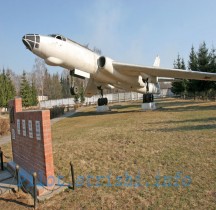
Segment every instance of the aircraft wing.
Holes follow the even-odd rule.
[[[123,74],[137,76],[144,74],[155,77],[164,77],[175,78],[188,79],[203,80],[216,81],[216,73],[211,73],[198,71],[184,70],[175,69],[163,68],[156,67],[142,66],[129,64],[121,63],[113,61],[113,66],[115,69]]]

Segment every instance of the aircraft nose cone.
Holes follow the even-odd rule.
[[[31,51],[35,48],[39,48],[40,38],[41,37],[37,34],[27,34],[23,36],[22,39],[23,42],[27,49],[29,49]]]
[[[27,49],[29,49],[31,52],[32,49],[30,43],[26,40],[26,36],[23,36],[22,40]]]

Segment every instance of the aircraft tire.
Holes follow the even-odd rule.
[[[149,103],[149,94],[143,94],[143,103]]]
[[[104,105],[107,105],[108,103],[108,99],[106,98],[104,98]]]
[[[75,87],[71,87],[70,90],[71,95],[77,95],[79,93],[79,89],[78,86],[73,86]]]
[[[99,98],[98,101],[98,106],[101,106],[101,98]]]
[[[109,104],[108,103],[108,99],[106,98],[99,98],[98,101],[98,106],[101,106]]]
[[[146,93],[148,94],[143,94],[143,103],[149,103],[154,101],[154,95],[152,94]]]
[[[150,102],[154,102],[154,95],[152,94],[150,94]]]

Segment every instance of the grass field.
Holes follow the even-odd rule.
[[[70,160],[74,165],[76,182],[77,186],[75,191],[69,190],[60,194],[45,202],[39,204],[39,209],[203,209],[216,209],[216,102],[207,102],[172,99],[157,99],[157,105],[158,109],[154,111],[143,112],[140,108],[140,102],[135,102],[111,105],[112,112],[101,114],[95,113],[95,107],[87,107],[72,117],[64,119],[52,126],[55,173],[65,176],[68,174]],[[32,202],[27,195],[21,194],[20,196],[10,195],[0,199],[0,209],[27,209]],[[10,145],[5,145],[2,150],[10,156]],[[65,181],[70,181],[70,177],[65,177]]]

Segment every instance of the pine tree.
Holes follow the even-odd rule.
[[[210,72],[215,73],[216,73],[216,49],[214,48],[212,48],[210,53],[209,56],[210,57],[209,68]]]
[[[10,75],[8,72],[6,75],[6,85],[7,83],[6,90],[6,99],[8,105],[8,101],[14,98],[16,94],[15,88],[11,80]]]
[[[216,73],[216,52],[215,48],[212,48],[210,53],[209,56],[210,57],[209,68],[210,72],[215,73]],[[213,82],[212,80],[211,84],[211,88],[210,90],[212,97],[214,97],[216,101],[216,82]]]
[[[22,105],[25,107],[31,106],[32,102],[32,95],[31,97],[32,91],[30,85],[26,78],[26,74],[24,70],[23,73],[21,80],[22,80],[21,82],[20,91],[20,95],[22,98]]]
[[[198,69],[198,61],[196,53],[194,49],[193,44],[191,50],[189,57],[188,65],[188,69],[195,71],[199,70]],[[193,94],[195,100],[196,96],[197,89],[198,83],[198,81],[194,80],[190,80],[188,81],[187,90],[188,92]]]
[[[172,87],[171,89],[173,93],[177,95],[179,94],[185,98],[187,87],[187,85],[188,81],[184,79],[185,80],[177,81],[176,81],[172,83]],[[186,69],[184,61],[185,60],[181,58],[179,54],[178,53],[177,59],[178,60],[174,61],[174,68],[177,69],[184,69],[184,70]]]
[[[211,72],[210,63],[210,56],[207,49],[206,44],[204,41],[200,46],[197,55],[198,61],[197,63],[199,71],[207,72]],[[211,86],[212,82],[206,81],[197,81],[198,84],[197,89],[199,93],[203,93],[204,94],[203,97],[205,97],[207,96],[209,91],[211,88]]]
[[[34,82],[32,82],[31,87],[31,104],[32,106],[36,106],[38,103],[37,91],[35,86]]]
[[[198,65],[197,62],[198,64],[197,58],[196,51],[195,53],[194,46],[192,45],[191,51],[189,56],[188,69],[195,71],[199,70],[198,69]]]
[[[10,78],[10,74],[6,74],[4,69],[3,68],[3,72],[0,76],[0,88],[1,86],[0,91],[0,107],[7,107],[8,103],[8,101],[14,98],[16,94],[15,88]]]

